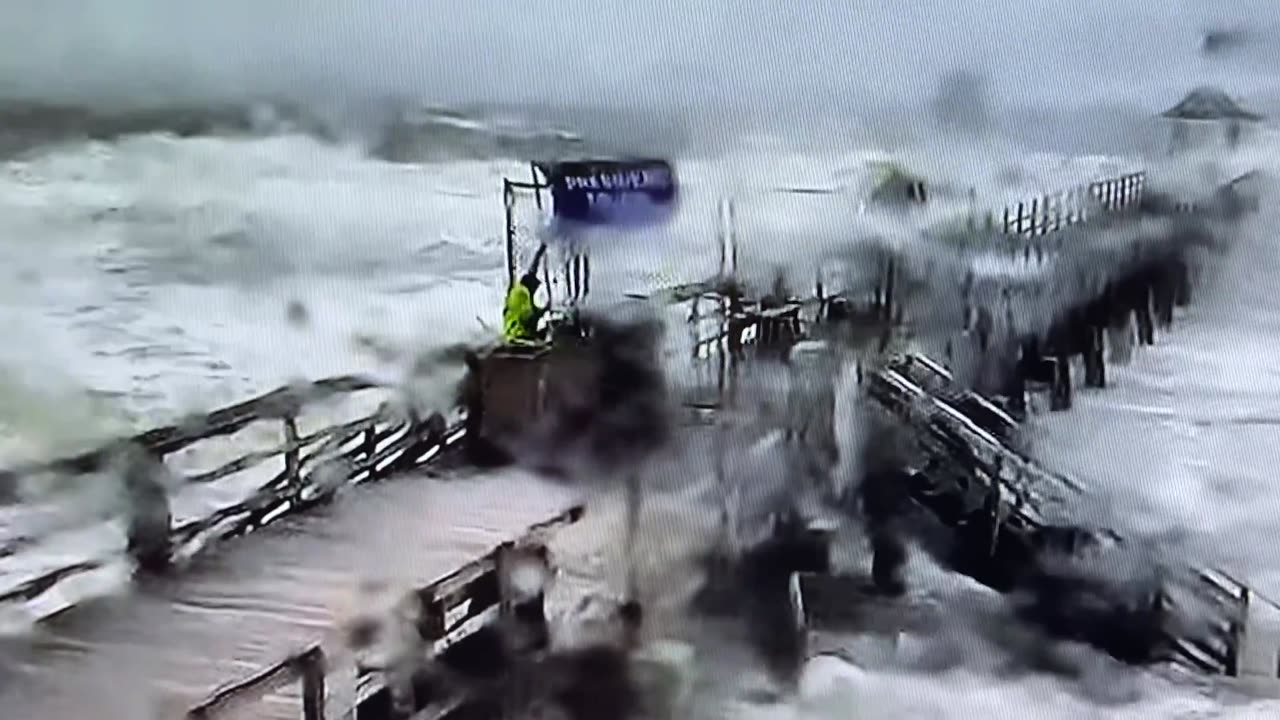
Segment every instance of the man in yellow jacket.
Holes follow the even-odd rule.
[[[525,274],[509,291],[506,297],[503,315],[504,338],[506,343],[515,345],[524,344],[535,344],[541,342],[541,335],[536,327],[544,311],[535,306],[533,296],[540,284],[535,274],[531,272]]]

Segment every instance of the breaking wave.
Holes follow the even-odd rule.
[[[585,140],[577,133],[540,121],[533,121],[482,111],[465,112],[429,107],[409,101],[387,100],[356,108],[333,109],[290,101],[270,100],[114,107],[11,100],[0,104],[0,157],[12,157],[53,145],[84,140],[113,141],[140,135],[159,134],[180,137],[261,137],[277,135],[305,135],[327,143],[359,146],[374,158],[395,162],[423,162],[463,159],[515,158],[522,159],[551,158],[581,146]]]

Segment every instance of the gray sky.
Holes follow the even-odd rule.
[[[997,99],[1017,104],[1076,104],[1120,99],[1158,106],[1197,82],[1233,78],[1241,93],[1280,67],[1275,51],[1249,65],[1209,65],[1197,55],[1201,31],[1220,22],[1250,18],[1253,25],[1280,12],[1274,1],[1240,0],[1224,11],[1215,3],[1186,0],[918,0],[904,4],[824,0],[652,0],[361,0],[354,2],[287,0],[46,0],[11,4],[0,32],[0,93],[43,96],[156,97],[269,94],[306,88],[345,98],[396,90],[444,102],[521,100],[715,104],[727,97],[779,108],[802,102],[833,104],[925,97],[943,72],[962,66],[987,72]]]

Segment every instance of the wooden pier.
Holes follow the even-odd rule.
[[[503,545],[431,584],[408,593],[397,609],[416,619],[417,651],[413,656],[371,662],[315,644],[247,677],[227,684],[187,710],[188,720],[213,720],[232,717],[283,687],[299,684],[300,714],[305,720],[340,718],[355,720],[439,720],[468,717],[499,717],[502,707],[483,680],[472,676],[478,663],[490,671],[507,667],[516,655],[531,657],[546,649],[547,630],[544,611],[545,581],[530,589],[513,579],[516,570],[532,568],[546,578],[553,572],[545,545],[550,533],[581,518],[584,510],[579,505],[529,529],[521,538]],[[330,687],[355,680],[356,693],[344,707],[331,700]],[[371,635],[378,629],[358,626],[352,634]],[[395,631],[392,618],[380,618],[388,627],[383,632]]]
[[[459,422],[451,427],[439,412],[422,419],[397,411],[387,402],[373,413],[309,432],[299,430],[309,411],[326,403],[384,389],[360,377],[339,377],[278,389],[259,397],[174,425],[155,429],[76,456],[4,471],[9,482],[16,483],[29,476],[54,475],[78,481],[103,482],[102,473],[121,473],[132,512],[128,519],[129,549],[141,570],[164,572],[173,561],[186,560],[211,543],[247,534],[279,519],[327,502],[343,487],[375,481],[452,457],[465,431]],[[280,443],[242,454],[214,468],[182,476],[165,460],[204,443],[272,425],[279,427]],[[260,473],[274,461],[278,467],[241,500],[223,506],[204,516],[175,521],[171,511],[171,493],[220,483],[246,473]],[[0,604],[23,603],[39,597],[70,576],[100,569],[101,561],[86,561],[27,579],[0,591]],[[0,548],[0,555],[14,555],[38,545],[41,537],[17,537]]]
[[[473,387],[463,412],[414,417],[385,405],[372,414],[306,433],[298,422],[309,406],[327,399],[378,389],[377,383],[350,376],[283,389],[188,422],[152,431],[76,457],[11,470],[0,483],[35,474],[87,475],[111,467],[127,454],[139,501],[152,511],[134,523],[134,549],[141,566],[161,568],[171,558],[188,556],[211,542],[254,531],[276,519],[325,502],[340,489],[444,462],[472,462],[461,450],[490,442],[510,450],[537,420],[598,400],[598,367],[577,342],[591,343],[589,332],[544,351],[500,352],[471,360]],[[1140,250],[1115,263],[1099,291],[1059,311],[1043,326],[1025,328],[998,392],[978,392],[958,381],[940,363],[919,355],[880,360],[866,371],[865,390],[893,422],[908,429],[913,461],[889,479],[946,527],[959,528],[957,568],[1002,591],[1020,586],[1046,546],[1120,542],[1107,532],[1075,532],[1071,508],[1085,488],[1034,464],[1012,442],[1029,393],[1046,386],[1055,411],[1071,407],[1073,357],[1083,357],[1086,386],[1106,385],[1100,333],[1135,316],[1140,338],[1149,345],[1157,328],[1172,321],[1174,307],[1189,301],[1189,282],[1182,256],[1156,242],[1134,242]],[[242,681],[234,682],[191,709],[188,718],[220,718],[281,686],[300,684],[301,714],[309,720],[322,718],[459,717],[492,699],[494,688],[449,666],[499,625],[505,648],[511,624],[524,625],[528,657],[539,654],[540,597],[516,600],[503,568],[514,558],[546,560],[539,537],[551,528],[578,519],[580,508],[413,593],[407,600],[417,618],[426,676],[398,674],[393,668],[340,666],[331,649],[313,645]],[[887,251],[878,255],[874,286],[828,290],[819,282],[810,298],[736,286],[736,250],[728,250],[720,277],[648,298],[689,312],[688,363],[718,375],[680,400],[686,408],[715,411],[733,405],[735,368],[754,359],[792,361],[792,350],[803,340],[820,337],[834,347],[868,344],[883,355],[911,319],[910,259]],[[1265,633],[1250,631],[1269,604],[1220,574],[1187,570],[1134,619],[1157,618],[1153,626],[1165,655],[1213,673],[1266,675],[1264,659],[1276,649]],[[1131,217],[1188,212],[1193,234],[1209,232],[1196,224],[1197,213],[1226,217],[1248,205],[1230,183],[1215,197],[1189,204],[1162,198],[1140,173],[1094,183],[1060,196],[1035,200],[1005,214],[1003,225],[969,230],[1030,262],[1032,254],[1077,252],[1063,238],[1103,222],[1121,224]],[[202,518],[173,523],[166,495],[157,496],[154,475],[174,472],[165,459],[199,442],[236,433],[252,425],[278,426],[281,442],[177,481],[184,485],[210,484],[274,461],[281,465],[247,497]],[[839,580],[816,574],[780,574],[770,565],[770,582],[780,577],[798,623],[819,625],[817,596]],[[1175,599],[1187,592],[1219,609],[1221,631],[1189,637],[1165,630]],[[24,602],[45,593],[68,575],[94,568],[78,565],[36,577],[0,594],[0,602]],[[331,688],[336,672],[361,674],[363,687],[348,707],[336,707]],[[853,594],[882,593],[896,585],[890,537],[871,584]],[[33,537],[0,549],[0,554],[18,552]],[[511,183],[507,190],[509,227],[512,193],[523,186]],[[1151,638],[1120,637],[1134,646]],[[1114,638],[1088,638],[1106,647]]]
[[[1088,575],[1056,578],[1044,559],[1062,554],[1106,562],[1106,553],[1126,547],[1126,540],[1112,530],[1072,521],[1073,504],[1087,492],[1079,483],[1044,470],[982,428],[983,422],[951,403],[968,392],[951,385],[951,378],[928,358],[901,358],[875,374],[868,385],[868,396],[901,426],[913,449],[903,469],[864,481],[889,486],[885,492],[900,494],[954,533],[952,551],[946,559],[954,568],[1001,592],[1019,592],[1039,597],[1025,610],[1024,619],[1043,626],[1052,634],[1087,642],[1129,663],[1172,663],[1198,672],[1246,680],[1254,687],[1280,692],[1280,608],[1222,571],[1200,568],[1187,559],[1160,557],[1152,561],[1153,581],[1135,595],[1125,589],[1103,585],[1091,588]],[[901,558],[889,545],[888,558],[874,560],[871,579],[798,573],[792,577],[791,602],[797,630],[809,643],[811,653],[829,650],[818,637],[824,632],[856,632],[894,636],[936,623],[908,606],[892,609],[903,588],[894,573]],[[1094,592],[1090,616],[1077,609],[1058,616],[1053,608]]]

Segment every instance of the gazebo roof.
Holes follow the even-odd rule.
[[[1236,120],[1261,121],[1264,116],[1245,110],[1218,87],[1203,86],[1193,90],[1175,106],[1162,113],[1162,117],[1181,120],[1199,120],[1203,121],[1220,120]]]

